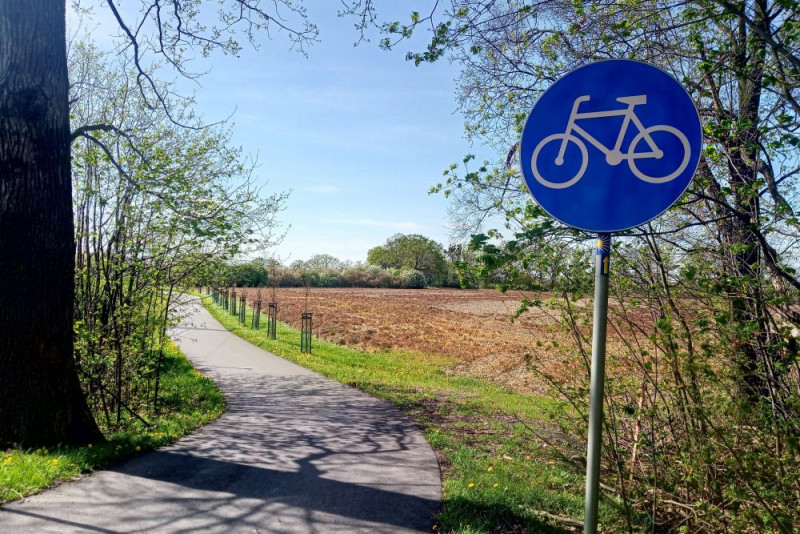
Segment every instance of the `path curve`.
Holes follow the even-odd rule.
[[[388,403],[328,379],[256,347],[227,332],[193,298],[186,318],[170,334],[199,371],[213,378],[228,400],[228,410],[222,417],[175,444],[18,502],[0,507],[0,524],[3,532],[239,532],[280,533],[429,532],[440,505],[441,480],[435,455],[417,427]]]

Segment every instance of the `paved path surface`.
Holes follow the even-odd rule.
[[[0,507],[0,531],[4,533],[38,532],[243,532],[280,533],[429,532],[440,501],[440,477],[435,455],[417,428],[387,403],[327,379],[255,347],[226,332],[204,309],[194,305],[188,318],[171,334],[198,369],[215,380],[228,399],[229,411],[219,419],[176,444],[18,502]]]

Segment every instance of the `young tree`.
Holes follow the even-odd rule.
[[[179,127],[167,117],[191,120],[193,102],[189,99],[164,99],[170,110],[148,109],[132,81],[135,77],[118,57],[98,51],[92,44],[72,41],[69,54],[71,115],[76,132],[91,124],[113,124],[113,131],[94,131],[73,146],[73,194],[76,228],[76,361],[94,413],[104,413],[106,428],[121,424],[122,409],[139,412],[149,405],[157,406],[162,356],[174,288],[209,276],[219,261],[255,244],[266,245],[271,241],[275,213],[281,209],[284,195],[260,196],[248,186],[252,165],[239,150],[230,146],[230,132],[222,125],[203,127],[196,118],[192,128]],[[247,263],[232,273],[248,280],[248,285],[266,282],[266,268]]]
[[[70,137],[65,24],[66,10],[65,0],[0,3],[0,250],[0,392],[0,444],[84,443],[100,439],[100,434],[87,409],[78,384],[73,359],[73,287],[74,255],[70,178]],[[238,28],[251,40],[258,31],[285,32],[300,49],[315,39],[317,29],[305,22],[305,12],[290,1],[273,3],[273,9],[293,14],[302,28],[294,31],[286,22],[285,14],[269,13],[257,1],[229,0],[218,9],[219,25],[209,25],[198,20],[199,11],[183,8],[181,3],[145,2],[133,20],[120,11],[114,0],[104,2],[116,19],[136,67],[138,87],[151,106],[161,106],[163,99],[146,68],[150,55],[158,55],[181,74],[189,75],[184,60],[194,49],[206,54],[215,49],[234,54],[240,49],[235,35]],[[87,125],[78,135],[104,129],[109,125]]]

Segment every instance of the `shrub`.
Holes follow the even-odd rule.
[[[400,280],[401,287],[413,289],[417,289],[426,287],[426,277],[421,271],[410,269],[403,269],[398,273]]]

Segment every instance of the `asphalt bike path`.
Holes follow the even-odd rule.
[[[439,511],[441,481],[435,455],[417,427],[389,403],[323,377],[254,346],[227,332],[194,298],[184,307],[184,319],[170,334],[199,371],[213,379],[227,397],[228,411],[220,418],[173,445],[136,457],[119,465],[0,508],[0,532],[142,532],[377,533],[430,532],[434,515]]]

